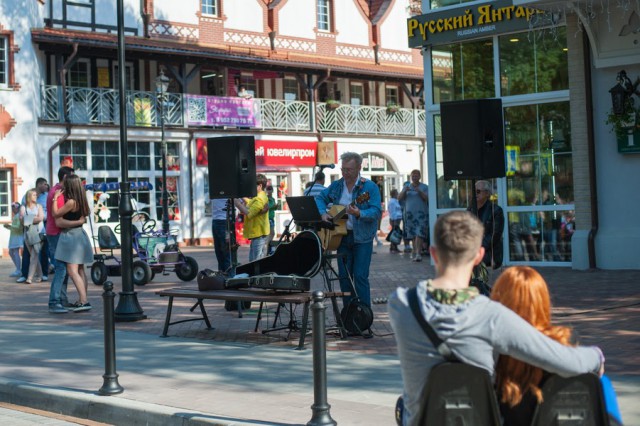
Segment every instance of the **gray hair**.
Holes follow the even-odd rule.
[[[361,155],[357,153],[353,152],[345,152],[340,156],[340,160],[344,162],[355,161],[358,167],[362,166],[363,159]]]
[[[476,189],[486,190],[487,191],[491,194],[493,192],[492,190],[492,186],[490,182],[486,180],[480,180],[476,182]]]

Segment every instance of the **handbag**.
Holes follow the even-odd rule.
[[[399,226],[395,226],[389,235],[389,241],[393,244],[397,245],[401,243],[402,239],[402,231]]]
[[[39,231],[37,225],[32,224],[27,227],[24,235],[25,241],[28,246],[33,246],[39,244],[43,241],[43,235]]]

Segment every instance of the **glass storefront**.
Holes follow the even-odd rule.
[[[431,72],[433,77],[431,118],[434,137],[434,158],[430,160],[430,169],[435,170],[436,214],[455,208],[468,208],[473,191],[471,180],[444,180],[439,102],[494,97],[500,93],[503,104],[507,177],[491,180],[499,205],[504,209],[507,222],[505,233],[505,258],[509,263],[527,262],[571,262],[571,236],[574,230],[574,193],[566,37],[566,27],[558,27],[499,36],[469,42],[433,47]],[[500,52],[496,58],[494,51]]]

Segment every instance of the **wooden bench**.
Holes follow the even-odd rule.
[[[174,288],[155,292],[160,296],[169,298],[164,327],[162,337],[167,337],[169,326],[180,323],[191,321],[204,321],[208,329],[213,329],[204,307],[203,300],[207,299],[214,300],[235,301],[242,302],[247,301],[260,302],[261,304],[255,328],[256,332],[261,319],[262,303],[294,304],[304,304],[304,308],[299,343],[296,349],[303,349],[308,326],[309,309],[312,298],[312,292],[278,292],[266,290],[246,289],[200,291],[195,289]],[[197,299],[196,304],[189,310],[193,312],[198,305],[201,312],[201,317],[192,318],[171,322],[171,317],[174,298]],[[325,298],[330,298],[331,300],[341,337],[345,337],[344,329],[338,308],[336,298],[347,294],[340,292],[324,292]],[[292,323],[287,328],[292,332]],[[267,329],[263,333],[271,331]]]

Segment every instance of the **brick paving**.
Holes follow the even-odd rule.
[[[607,356],[607,371],[613,373],[640,376],[640,324],[640,271],[574,271],[568,268],[538,268],[550,286],[556,321],[573,327],[582,344],[595,344],[601,346]],[[66,325],[77,325],[99,329],[103,328],[101,287],[90,284],[89,298],[94,308],[92,312],[51,315],[47,310],[49,283],[27,285],[15,283],[8,275],[12,270],[9,259],[0,259],[0,320],[25,321],[33,324],[57,322]],[[169,331],[171,338],[187,337],[195,339],[296,347],[299,335],[295,331],[287,341],[287,330],[263,334],[254,330],[258,307],[256,303],[239,319],[236,312],[225,312],[222,301],[204,301],[215,330],[207,330],[203,321],[188,322],[172,326]],[[386,298],[396,286],[412,286],[419,280],[435,276],[428,258],[419,263],[409,261],[408,255],[389,253],[388,244],[374,248],[370,279],[372,300],[376,298]],[[161,335],[166,311],[167,299],[158,297],[156,291],[173,287],[196,288],[196,282],[181,282],[174,273],[157,275],[153,281],[145,286],[136,288],[138,300],[148,319],[129,323],[117,323],[117,329],[157,335]],[[342,340],[330,334],[327,338],[327,350],[376,354],[396,355],[395,342],[386,312],[386,304],[373,304],[375,320],[372,329],[376,338],[368,339],[355,337]],[[197,259],[200,269],[209,268],[215,269],[216,262],[212,247],[184,248],[185,253]],[[188,309],[193,305],[193,301],[175,299],[172,320],[179,320],[192,316]],[[273,322],[276,304],[271,304],[264,315],[261,330]],[[319,273],[312,281],[312,289],[323,289],[323,283]],[[242,246],[239,251],[239,261],[246,261],[248,249]],[[330,304],[326,304],[328,324],[334,323]],[[117,292],[121,287],[120,277],[110,277]],[[294,310],[296,320],[301,322],[302,306]],[[284,325],[289,319],[288,313],[284,312],[278,325]],[[75,289],[71,286],[69,290],[72,299],[75,295]],[[499,274],[493,271],[492,279]]]

